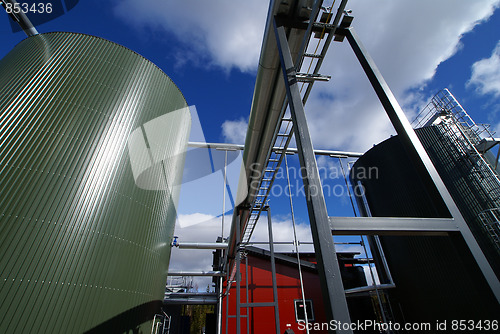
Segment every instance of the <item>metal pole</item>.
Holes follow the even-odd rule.
[[[11,12],[9,15],[11,16],[12,20],[18,23],[28,37],[34,36],[39,34],[38,32],[24,12],[21,10],[17,13]],[[5,9],[6,11],[7,7],[7,3],[9,3],[13,6],[18,3],[17,2],[16,0],[4,0],[0,2]]]
[[[287,180],[287,184],[289,192],[289,198],[291,213],[292,222],[294,239],[294,244],[297,258],[299,278],[301,290],[302,302],[304,310],[304,317],[306,328],[306,333],[309,334],[309,317],[307,311],[305,293],[304,287],[303,278],[301,267],[300,255],[298,247],[295,219],[294,212],[291,189],[290,179],[287,158],[285,154],[284,161],[285,159],[285,164]]]
[[[274,309],[275,313],[276,334],[280,334],[279,308],[278,296],[277,287],[276,270],[274,253],[273,238],[271,215],[270,208],[266,206],[265,210],[267,211],[268,224],[269,242],[271,261],[272,282],[273,288]]]
[[[241,293],[240,289],[241,279],[240,275],[241,255],[239,248],[241,244],[241,235],[240,237],[241,232],[240,227],[241,229],[241,219],[240,221],[241,216],[238,216],[236,222],[236,260],[235,258],[236,264],[236,334],[241,334],[241,325],[240,320],[241,322],[240,297],[240,293]]]
[[[217,329],[216,333],[218,334],[222,334],[222,313],[223,293],[223,277],[219,277],[218,280],[217,292],[218,292],[217,316]],[[221,259],[218,260],[221,261]]]
[[[389,87],[375,64],[352,27],[345,29],[346,36],[354,52],[365,72],[394,127],[401,139],[407,153],[413,161],[416,168],[430,192],[434,192],[434,187],[442,198],[462,235],[497,300],[500,302],[500,282],[491,267],[453,199],[434,166],[423,146]]]
[[[250,302],[249,299],[249,295],[248,276],[248,256],[245,256],[245,268],[246,288],[246,298],[247,308],[246,306],[247,314],[247,319],[246,317],[247,323],[247,334],[251,333],[250,332],[250,327],[249,322],[250,324],[250,307],[248,306]]]
[[[225,334],[228,334],[228,328],[229,310],[229,293],[227,293],[226,296],[226,313],[225,330]],[[229,276],[227,276],[227,280],[226,281],[228,285],[229,283]]]
[[[199,242],[201,243],[195,242],[178,242],[173,246],[182,249],[227,249],[228,245],[227,243],[219,242],[213,243],[209,243]]]
[[[373,236],[376,247],[377,254],[380,258],[383,268],[384,274],[384,278],[388,280],[389,284],[394,284],[394,283],[382,246],[378,235]],[[372,217],[372,215],[364,192],[361,191],[362,204],[367,217]],[[358,189],[362,189],[363,186],[360,180],[357,183]],[[379,273],[379,278],[381,276]],[[380,283],[385,283],[384,281]],[[373,258],[373,253],[372,256]]]
[[[225,152],[224,172],[223,192],[223,200],[222,213],[221,236],[223,242],[224,238],[224,224],[225,208],[226,188],[227,176],[226,178],[227,166],[227,149]]]
[[[295,138],[297,145],[308,210],[311,229],[317,260],[319,277],[323,294],[325,313],[328,321],[337,320],[343,323],[350,323],[350,318],[336,252],[329,221],[318,169],[308,128],[303,105],[297,84],[295,68],[291,56],[284,28],[278,25],[275,18],[274,25],[281,63],[291,114],[294,124]],[[352,333],[351,329],[336,331],[340,333]]]
[[[244,150],[244,145],[233,144],[223,143],[208,143],[192,142],[188,142],[188,147],[199,148],[210,148],[220,150],[235,151],[240,150]],[[321,150],[314,150],[315,155],[325,155],[327,156],[336,155],[348,157],[359,157],[363,156],[363,153],[357,152],[339,151],[325,150]],[[282,147],[273,147],[271,150],[274,152],[284,152],[293,154],[297,153],[297,148],[293,148],[287,147],[286,149]]]

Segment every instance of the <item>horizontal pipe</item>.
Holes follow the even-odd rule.
[[[181,242],[183,243],[177,243],[172,245],[174,246],[183,249],[227,249],[228,245],[227,243],[205,243],[185,242]]]
[[[213,298],[217,298],[217,293],[213,292],[169,292],[165,293],[165,298],[188,298],[192,297],[203,298],[208,298],[212,297]]]
[[[226,150],[224,149],[231,150],[244,150],[244,145],[237,144],[219,143],[215,143],[195,142],[188,142],[188,147],[195,148],[208,148]]]
[[[275,241],[274,243],[273,241],[273,245],[294,245],[294,242],[292,241],[288,242],[282,241],[284,242],[279,242]],[[254,245],[258,244],[267,245],[270,243],[268,242],[248,242],[244,244],[247,245]],[[301,245],[309,244],[313,244],[313,242],[304,242],[298,241],[298,244]]]
[[[187,147],[198,148],[209,148],[221,150],[244,150],[244,145],[235,144],[217,143],[190,142],[189,142]],[[322,155],[340,157],[361,157],[364,153],[344,151],[328,150],[319,150],[315,149],[313,151],[315,155]],[[298,153],[298,148],[287,148],[285,153],[292,154]],[[271,149],[275,152],[281,152],[283,149],[279,147],[274,147]]]
[[[163,302],[164,305],[213,305],[217,304],[217,300],[215,299],[198,299],[192,298],[194,299],[186,299],[188,300],[180,299],[165,299]]]
[[[394,284],[383,284],[379,285],[375,285],[362,287],[348,289],[346,290],[345,291],[346,294],[353,294],[362,292],[366,292],[373,291],[377,289],[379,290],[395,288],[397,286]]]
[[[166,294],[162,304],[166,305],[212,305],[217,304],[217,294],[197,293],[178,293],[174,294]]]
[[[329,217],[329,220],[333,235],[424,235],[446,235],[452,232],[459,232],[458,228],[454,219],[448,218],[411,218],[389,217]]]
[[[170,271],[172,272],[168,272],[168,276],[224,276],[224,273],[221,271],[201,271],[197,272],[183,271],[176,272],[174,271]]]

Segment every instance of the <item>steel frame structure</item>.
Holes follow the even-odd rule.
[[[419,174],[428,190],[438,194],[443,200],[450,214],[450,218],[377,218],[367,217],[354,219],[328,217],[317,165],[305,115],[303,103],[298,87],[297,67],[293,62],[284,26],[291,23],[276,16],[273,22],[288,103],[290,110],[301,168],[313,240],[318,261],[318,270],[324,297],[325,310],[328,320],[335,320],[349,324],[350,318],[333,241],[332,234],[382,234],[409,235],[413,234],[426,235],[459,233],[465,241],[496,299],[500,302],[500,283],[474,237],[450,194],[401,108],[377,67],[352,27],[349,27],[352,17],[348,18],[344,27],[331,27],[329,33],[334,33],[339,36],[338,41],[346,37],[385,110],[396,131],[402,140],[405,149],[413,161]],[[339,329],[338,333],[352,333],[352,330]],[[304,29],[310,29],[311,25],[303,25]],[[291,22],[297,27],[300,23]]]
[[[408,155],[413,162],[428,191],[433,192],[437,191],[439,195],[443,200],[450,214],[451,218],[449,223],[450,227],[461,235],[465,241],[475,260],[490,287],[498,302],[500,302],[500,282],[491,267],[456,204],[442,180],[424,148],[403,111],[383,77],[352,27],[344,29],[339,29],[339,33],[346,37],[375,91],[396,131],[398,134]],[[432,232],[436,226],[432,226],[427,230]],[[400,226],[399,231],[403,230],[405,226]],[[451,229],[448,233],[454,233]]]
[[[271,2],[268,21],[271,21],[274,30],[286,94],[286,99],[282,107],[282,116],[288,103],[291,114],[291,120],[282,118],[274,132],[275,140],[283,123],[292,125],[286,135],[286,141],[283,147],[269,147],[266,162],[268,164],[273,153],[278,155],[277,166],[279,167],[283,154],[289,152],[298,153],[301,167],[313,240],[318,262],[318,270],[324,297],[325,310],[328,320],[337,320],[344,323],[349,323],[350,319],[346,301],[346,292],[343,287],[333,239],[331,235],[354,234],[374,235],[383,234],[405,235],[412,234],[426,235],[461,234],[496,298],[500,303],[500,283],[471,232],[459,210],[394,96],[371,57],[350,25],[352,17],[344,14],[343,21],[338,24],[348,0],[342,0],[333,24],[315,22],[323,0],[316,0],[312,7],[309,22],[295,21],[280,17],[271,11],[276,2]],[[333,155],[337,154],[356,157],[361,154],[350,152],[334,152],[314,150],[311,141],[304,109],[304,104],[312,88],[311,84],[302,98],[298,88],[298,82],[314,82],[314,80],[329,80],[328,76],[321,76],[318,72],[327,49],[334,36],[336,41],[347,39],[406,149],[425,185],[430,192],[437,192],[444,202],[450,214],[450,218],[366,218],[328,217],[316,160],[315,154]],[[273,282],[273,302],[269,303],[241,303],[240,292],[241,279],[239,274],[242,248],[242,221],[250,219],[249,208],[236,211],[235,241],[214,248],[225,248],[236,253],[235,266],[229,268],[226,262],[232,259],[225,257],[226,269],[236,269],[236,288],[237,307],[236,311],[237,333],[241,331],[241,307],[274,306],[276,323],[276,333],[280,334],[278,304],[271,218],[269,207],[260,202],[254,217],[255,223],[262,211],[267,211]],[[286,26],[305,30],[305,37],[300,47],[298,61],[294,63],[285,29]],[[312,32],[329,35],[321,55],[312,55],[304,53]],[[314,73],[309,75],[297,72],[305,56],[318,58]],[[22,13],[18,16],[12,15],[29,37],[38,33],[27,17]],[[170,275],[198,275],[221,276],[221,271],[193,273],[170,273]],[[297,144],[297,150],[287,148],[293,131]],[[243,237],[248,241],[253,231],[254,225],[248,231],[245,224]],[[213,245],[190,245],[194,248],[213,248]],[[243,149],[224,144],[218,149]],[[15,3],[15,0],[2,0],[0,4]],[[337,331],[344,333],[352,333],[351,329]],[[218,144],[207,144],[214,147]]]

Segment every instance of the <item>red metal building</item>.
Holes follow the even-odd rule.
[[[284,333],[287,328],[291,328],[295,333],[306,333],[302,294],[297,257],[295,253],[275,254],[280,332]],[[269,251],[253,247],[247,247],[244,259],[241,262],[240,270],[241,276],[240,303],[274,303],[270,255]],[[310,328],[316,327],[327,322],[324,311],[320,284],[315,262],[316,261],[314,253],[301,253],[300,258],[308,320]],[[275,311],[273,306],[248,307],[244,305],[240,308],[241,316],[241,333],[276,333]],[[358,253],[337,253],[345,288],[348,289],[367,285],[363,268],[357,264],[364,262],[353,257]],[[228,295],[223,298],[223,306],[222,333],[236,333],[236,287],[233,281]],[[370,298],[365,296],[360,300],[353,301],[352,297],[348,302],[356,308],[357,312],[368,313],[367,318],[375,318]],[[314,330],[309,333],[326,333],[326,330]],[[227,288],[227,282],[224,282],[224,292]]]

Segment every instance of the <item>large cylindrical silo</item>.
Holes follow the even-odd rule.
[[[380,236],[380,241],[396,287],[392,292],[393,310],[403,313],[397,321],[402,322],[417,323],[466,319],[475,321],[495,319],[500,311],[499,305],[462,237],[456,233],[446,236]],[[357,197],[360,208],[365,209],[364,200],[368,205],[370,214],[376,217],[449,217],[449,213],[443,201],[435,189],[427,189],[407,154],[399,136],[395,136],[369,149],[353,166],[350,176],[354,184],[362,184],[364,188],[364,197]],[[484,196],[484,187],[479,176],[464,163],[465,157],[456,153],[456,143],[446,136],[442,125],[416,129],[416,133],[481,247],[494,269],[498,268],[498,253],[491,243],[485,239],[477,216],[489,203]],[[366,173],[367,169],[376,172]]]
[[[190,117],[185,98],[172,80],[148,60],[124,47],[97,37],[71,33],[47,33],[28,38],[16,46],[0,63],[0,332],[76,333],[90,331],[121,332],[133,329],[151,319],[161,306],[170,256],[170,242],[175,222],[175,209],[190,126]]]

